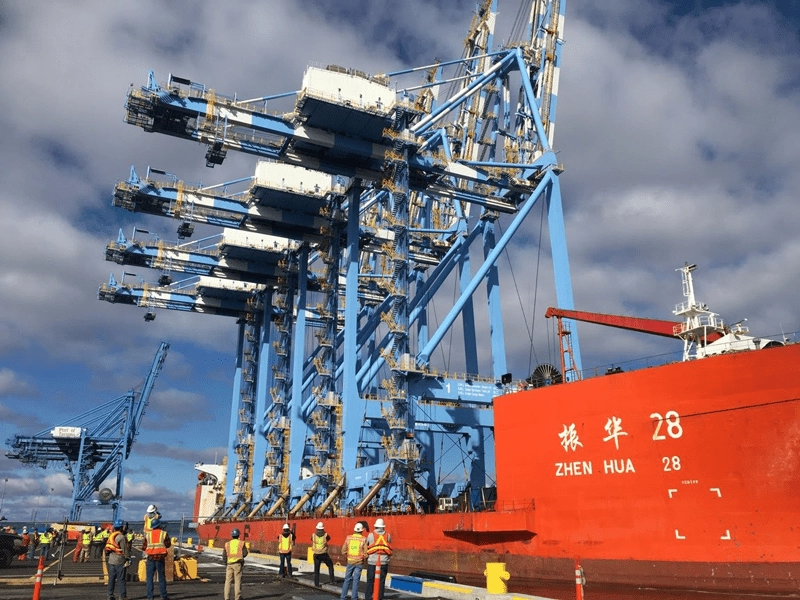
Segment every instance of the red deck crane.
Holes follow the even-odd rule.
[[[678,335],[682,330],[683,322],[590,312],[549,307],[545,314],[546,318],[556,317],[558,322],[558,334],[561,353],[561,367],[566,379],[567,370],[573,371],[572,375],[568,380],[580,379],[580,374],[575,371],[574,367],[567,368],[567,363],[574,365],[571,356],[572,351],[569,339],[570,331],[562,325],[562,317],[578,321],[598,324],[633,331],[682,340]],[[712,342],[720,338],[722,334],[716,331],[709,331],[700,345]],[[570,355],[570,361],[566,360],[566,355]]]

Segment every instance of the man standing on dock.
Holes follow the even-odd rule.
[[[288,522],[282,527],[282,532],[278,538],[278,547],[280,563],[279,564],[279,571],[283,578],[292,576],[292,566],[291,564],[292,552],[295,539],[295,533],[291,531]]]
[[[130,564],[130,550],[127,541],[123,532],[124,524],[122,520],[116,520],[113,524],[113,530],[110,534],[106,543],[104,550],[106,557],[108,576],[108,591],[107,595],[109,600],[114,600],[115,588],[119,587],[120,597],[123,600],[127,599],[126,580],[126,569]]]
[[[234,584],[234,600],[241,600],[241,582],[244,560],[248,554],[248,550],[244,542],[239,540],[240,532],[238,528],[234,528],[231,532],[232,539],[225,543],[223,553],[223,563],[226,564],[226,572],[224,592],[224,600],[229,600],[229,595],[231,580]]]
[[[157,518],[150,523],[151,530],[146,533],[143,540],[142,549],[145,553],[147,557],[146,568],[146,590],[148,600],[153,600],[154,588],[154,573],[158,574],[160,597],[164,600],[168,600],[165,569],[165,561],[168,550],[171,546],[170,538],[162,528],[161,519]]]
[[[47,528],[39,537],[39,541],[40,555],[45,557],[45,561],[50,560],[50,553],[51,545],[53,541],[54,537],[54,530],[51,528]]]
[[[323,522],[319,522],[316,527],[315,531],[311,536],[314,567],[314,583],[315,587],[320,587],[320,574],[321,564],[325,564],[329,572],[329,584],[335,583],[334,574],[334,566],[328,550],[328,543],[331,539],[329,534],[325,530]]]
[[[352,600],[358,600],[358,587],[364,562],[366,541],[362,534],[364,530],[362,523],[356,523],[353,534],[349,535],[346,539],[342,547],[342,553],[346,555],[347,559],[347,565],[340,600],[347,600],[348,593],[352,587]]]
[[[156,519],[162,518],[155,504],[150,504],[147,508],[144,516],[143,517],[143,533],[145,534],[152,529],[152,521]]]
[[[385,583],[389,562],[392,552],[390,545],[391,541],[391,535],[386,533],[384,519],[378,518],[374,524],[375,532],[368,535],[366,539],[367,571],[367,587],[365,595],[365,600],[383,600],[384,596]],[[378,561],[380,561],[380,567],[379,598],[373,598],[374,582],[378,565]]]

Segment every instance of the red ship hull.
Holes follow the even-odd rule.
[[[483,583],[486,562],[504,562],[510,575],[509,589],[523,590],[542,581],[574,581],[574,558],[579,557],[588,583],[688,589],[780,593],[799,591],[800,499],[800,345],[729,354],[514,393],[495,399],[497,503],[494,512],[384,516],[394,544],[391,572],[433,571],[457,576],[459,583]],[[233,527],[241,528],[252,547],[274,554],[282,519],[200,524],[199,538],[224,543]],[[359,517],[325,517],[325,525],[333,540],[334,554]],[[304,557],[317,517],[296,519],[299,554]]]

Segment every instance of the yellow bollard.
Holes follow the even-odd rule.
[[[312,547],[308,547],[307,557],[307,561],[309,564],[313,564],[313,556],[314,556]]]
[[[214,544],[215,540],[213,539],[209,539],[207,543],[207,547],[210,548],[214,548]]]
[[[484,575],[487,579],[486,586],[487,592],[491,594],[503,594],[507,593],[507,586],[505,582],[510,579],[510,575],[506,570],[506,563],[487,563]]]
[[[193,539],[192,537],[188,537],[187,540],[187,545],[192,547]]]

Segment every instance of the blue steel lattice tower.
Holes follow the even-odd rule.
[[[118,285],[114,279],[100,288],[99,298],[117,303],[234,316],[239,324],[239,354],[232,401],[226,501],[217,518],[372,510],[433,511],[442,498],[475,505],[491,501],[493,462],[491,405],[507,369],[503,320],[500,305],[503,277],[499,259],[537,203],[545,202],[559,307],[573,308],[558,176],[560,172],[553,146],[565,2],[538,0],[523,2],[508,45],[493,48],[497,0],[478,4],[462,58],[376,76],[334,65],[306,70],[300,92],[243,100],[222,96],[193,81],[173,76],[161,87],[151,72],[147,85],[128,91],[126,121],[141,128],[207,144],[206,165],[222,164],[229,149],[259,157],[254,176],[210,187],[194,186],[162,171],[150,170],[143,180],[134,173],[115,187],[114,205],[180,220],[184,235],[193,222],[223,228],[221,234],[193,242],[129,241],[122,235],[107,246],[107,259],[162,270],[159,284]],[[457,330],[462,342],[463,374],[454,374],[432,357]],[[266,111],[266,103],[294,97],[293,111],[277,116]],[[580,369],[579,348],[574,326],[568,375]],[[478,311],[476,291],[485,286],[486,309]],[[433,309],[446,313],[434,324]],[[173,273],[192,275],[173,283]]]

